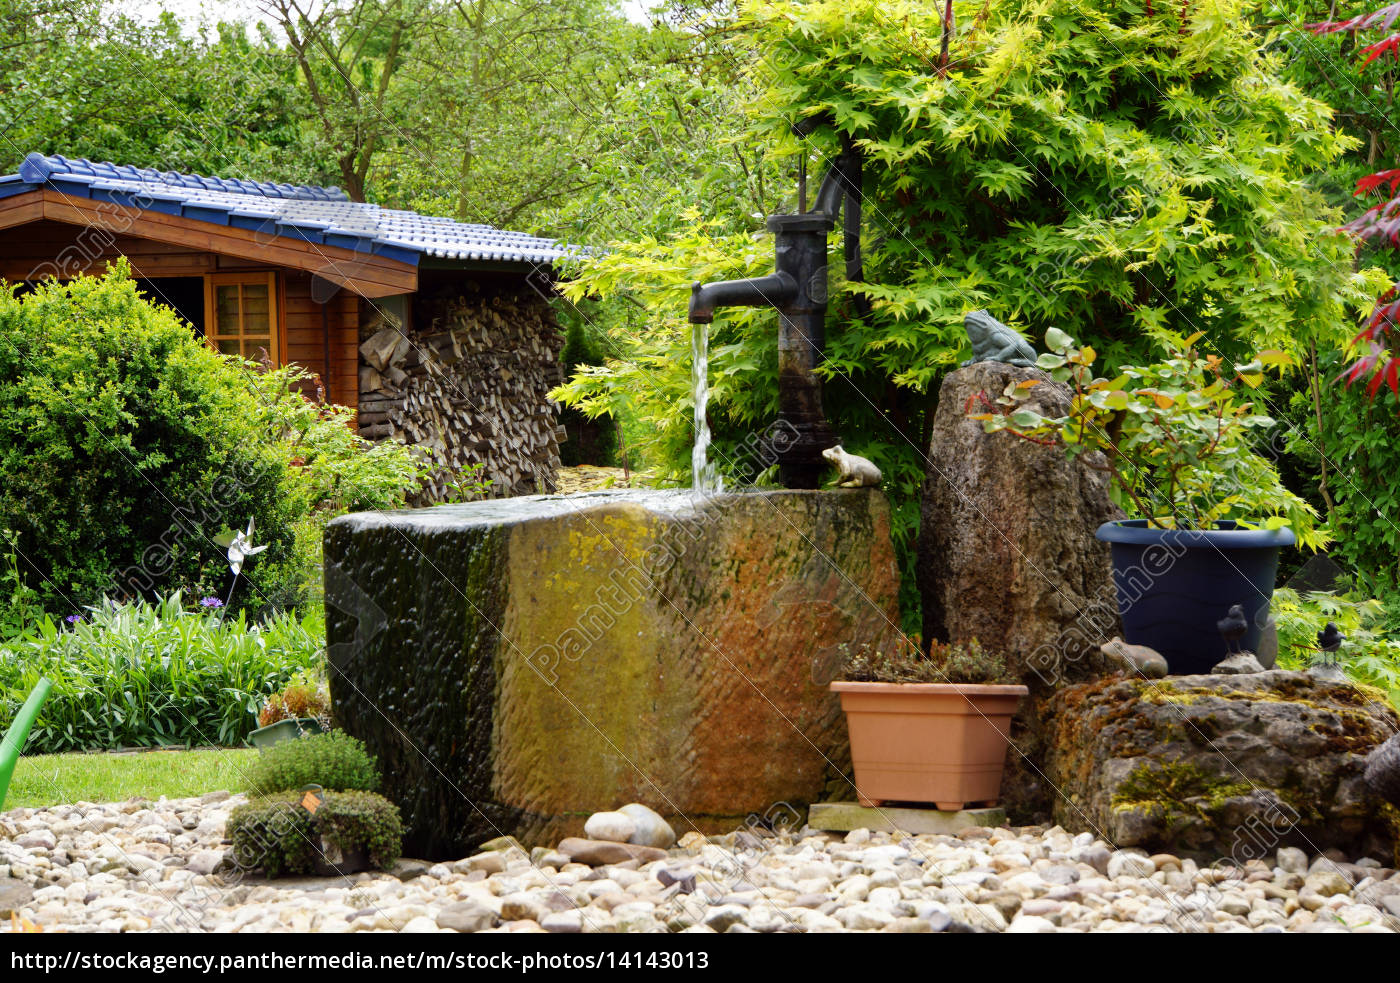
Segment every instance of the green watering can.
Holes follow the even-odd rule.
[[[0,741],[0,810],[3,805],[14,770],[30,729],[49,693],[52,685],[48,679],[42,677]]]

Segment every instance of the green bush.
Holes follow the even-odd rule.
[[[297,366],[270,371],[211,351],[174,312],[141,299],[123,262],[103,277],[44,283],[28,295],[0,291],[0,517],[8,552],[21,561],[3,573],[26,591],[25,605],[66,614],[106,597],[152,599],[175,590],[226,597],[230,580],[224,548],[214,541],[220,532],[256,522],[255,542],[271,548],[248,564],[233,606],[276,610],[313,599],[319,575],[321,528],[340,511],[400,506],[424,467],[408,447],[392,441],[372,445],[353,432],[351,409],[312,402],[300,393],[308,376]],[[14,582],[0,596],[0,621],[15,621]]]
[[[30,734],[27,750],[32,753],[111,749],[130,746],[235,745],[243,742],[265,700],[298,675],[324,661],[324,629],[320,613],[301,619],[281,614],[260,625],[250,625],[242,615],[224,620],[217,615],[185,610],[178,594],[156,604],[103,605],[67,628],[47,620],[25,637],[0,645],[0,720],[10,720],[41,676],[52,680],[54,686]]]
[[[1335,228],[1342,220],[1306,180],[1355,146],[1332,129],[1330,108],[1278,79],[1278,62],[1262,51],[1241,0],[1202,5],[1124,3],[1119,0],[995,0],[955,3],[958,28],[946,64],[940,66],[943,4],[876,0],[748,3],[725,43],[763,89],[752,102],[746,145],[817,167],[836,156],[843,136],[864,150],[863,283],[842,282],[834,262],[827,329],[824,406],[845,447],[879,464],[895,512],[893,533],[908,574],[930,425],[941,378],[967,355],[962,316],[980,307],[1038,339],[1055,326],[1093,346],[1110,366],[1139,359],[1169,330],[1183,337],[1203,329],[1214,353],[1229,359],[1271,347],[1296,356],[1313,340],[1324,350],[1340,346],[1352,333],[1348,304],[1367,306],[1385,277],[1354,272],[1352,243]],[[674,236],[615,244],[589,261],[564,291],[573,298],[632,296],[650,316],[626,358],[574,376],[553,397],[588,413],[629,411],[647,424],[644,451],[683,481],[692,439],[687,301],[691,282],[771,273],[772,242],[756,219],[745,233],[732,234],[732,216],[696,211],[691,228]],[[755,456],[745,448],[775,418],[777,374],[772,311],[726,308],[710,327],[710,420],[720,467],[739,473]],[[799,142],[792,123],[830,118]]]
[[[259,421],[266,440],[281,447],[289,458],[300,514],[320,514],[325,520],[348,511],[385,510],[403,506],[406,494],[428,470],[428,462],[408,446],[395,441],[369,442],[358,436],[354,426],[355,412],[348,407],[315,402],[302,395],[312,376],[297,364],[252,374],[245,379],[260,407]]]
[[[375,758],[367,753],[362,742],[339,730],[311,735],[278,743],[265,749],[248,773],[249,794],[264,794],[298,789],[315,784],[329,789],[374,791],[380,784]]]
[[[1278,667],[1293,670],[1306,669],[1321,657],[1316,641],[1317,632],[1329,621],[1336,623],[1346,637],[1338,657],[1339,663],[1351,679],[1380,688],[1395,706],[1400,707],[1400,642],[1386,636],[1381,627],[1387,613],[1385,605],[1380,600],[1328,592],[1299,592],[1289,588],[1277,588],[1269,607],[1276,620],[1279,644]]]
[[[210,351],[174,313],[142,300],[123,262],[104,277],[45,283],[26,296],[0,289],[0,493],[0,524],[14,532],[23,577],[49,611],[70,612],[104,597],[150,597],[185,585],[203,593],[223,594],[229,578],[224,553],[211,539],[225,526],[242,528],[250,517],[256,518],[258,539],[276,553],[289,547],[297,509],[284,450],[261,437],[259,405],[248,385],[248,370]]]
[[[563,466],[574,466],[582,464],[603,465],[621,463],[618,454],[618,421],[606,415],[591,419],[577,408],[564,407],[559,421],[567,428],[568,438],[559,448]],[[590,301],[582,300],[574,304],[555,302],[556,315],[565,328],[565,342],[559,358],[564,378],[569,378],[574,372],[605,364],[605,346],[595,325],[599,305]]]
[[[1050,418],[1027,406],[1037,386],[1009,382],[1005,392],[970,415],[990,432],[1008,430],[1028,440],[1061,446],[1071,459],[1100,451],[1113,478],[1113,498],[1130,516],[1146,519],[1149,525],[1173,529],[1208,529],[1225,520],[1291,528],[1301,546],[1315,551],[1329,541],[1327,532],[1317,529],[1316,512],[1311,505],[1285,488],[1274,462],[1252,450],[1260,433],[1276,425],[1274,420],[1258,411],[1257,390],[1265,380],[1265,365],[1284,358],[1275,351],[1243,365],[1198,353],[1199,335],[1166,343],[1164,357],[1148,366],[1119,365],[1111,378],[1094,376],[1095,351],[1052,327],[1036,364],[1058,382],[1071,384],[1072,397],[1067,415]]]
[[[397,807],[380,796],[364,791],[322,792],[314,813],[306,808],[304,794],[298,790],[261,797],[233,809],[226,825],[236,865],[245,870],[260,867],[270,876],[312,873],[324,849],[331,846],[343,854],[354,849],[365,849],[371,866],[389,870],[401,854],[402,826]]]
[[[1304,393],[1294,398],[1294,414],[1307,430],[1307,439],[1295,439],[1289,448],[1315,469],[1320,463],[1320,454],[1328,458],[1327,487],[1333,506],[1328,515],[1336,541],[1331,555],[1357,573],[1361,589],[1387,601],[1400,595],[1400,575],[1395,560],[1400,548],[1400,529],[1394,518],[1400,508],[1400,401],[1383,386],[1372,402],[1362,387],[1345,388],[1337,382],[1314,404]],[[1325,378],[1332,378],[1344,368],[1347,361],[1338,352],[1322,357],[1320,368]]]

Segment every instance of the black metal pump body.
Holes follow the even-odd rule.
[[[813,210],[768,216],[766,228],[775,234],[776,272],[765,277],[693,284],[688,316],[692,323],[710,323],[716,309],[732,306],[773,307],[778,312],[779,394],[779,419],[768,438],[769,450],[778,463],[780,484],[790,488],[817,488],[825,463],[820,452],[838,442],[822,410],[822,384],[815,370],[824,358],[824,332],[828,287],[827,239],[844,204],[846,239],[845,257],[847,278],[860,280],[859,223],[860,156],[849,144],[824,177]]]

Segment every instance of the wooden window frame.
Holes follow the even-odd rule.
[[[228,272],[208,274],[204,275],[205,297],[205,315],[204,336],[206,344],[215,351],[219,351],[217,341],[221,337],[218,333],[218,317],[216,297],[217,288],[223,286],[267,285],[268,291],[269,315],[269,356],[277,367],[286,364],[284,318],[284,304],[278,271]],[[240,330],[242,325],[240,312]]]

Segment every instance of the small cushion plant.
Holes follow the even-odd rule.
[[[308,785],[318,785],[328,789],[373,791],[379,787],[379,776],[375,758],[367,753],[362,742],[339,730],[312,735],[275,744],[263,751],[249,771],[249,793],[255,795],[265,795],[277,792],[298,790]]]
[[[373,867],[389,870],[401,855],[402,829],[398,808],[379,795],[365,791],[323,792],[309,800],[315,809],[308,808],[305,792],[282,792],[264,796],[234,808],[226,825],[235,864],[239,870],[263,869],[271,878],[282,874],[306,874],[314,872],[324,851],[332,847],[344,856],[362,849]],[[310,738],[286,743],[301,744]]]
[[[922,652],[916,640],[901,636],[894,644],[878,647],[866,645],[847,656],[842,678],[855,682],[990,684],[1013,683],[1018,681],[1009,673],[1003,656],[983,649],[976,639],[953,644],[931,641],[927,655]]]

